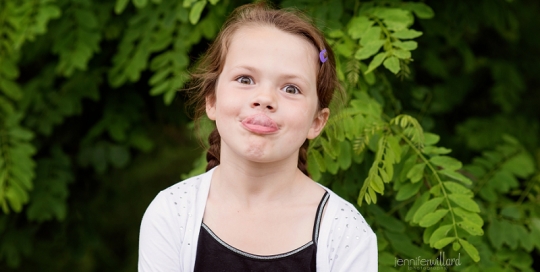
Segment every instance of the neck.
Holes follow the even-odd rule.
[[[297,191],[298,186],[304,179],[304,175],[297,167],[297,158],[298,154],[292,156],[282,161],[267,163],[255,162],[243,159],[234,158],[222,150],[221,157],[221,163],[214,173],[212,180],[212,186],[219,195],[226,196],[227,201],[233,201],[237,204],[243,207],[248,207],[280,203],[284,200],[294,196]]]

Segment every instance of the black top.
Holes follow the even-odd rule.
[[[316,261],[317,241],[323,209],[329,197],[326,191],[318,206],[317,212],[313,229],[312,241],[294,250],[285,253],[273,255],[257,255],[245,252],[229,245],[218,237],[209,227],[202,223],[198,241],[197,251],[194,272],[238,272],[236,271],[270,272],[276,271],[283,272],[316,271]]]

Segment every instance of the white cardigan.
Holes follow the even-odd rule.
[[[193,271],[195,262],[198,239],[213,172],[215,168],[203,174],[180,182],[160,192],[148,207],[143,217],[140,232],[138,270],[148,272],[152,271],[169,272],[177,271],[188,272]],[[330,195],[321,224],[319,237],[317,243],[316,265],[317,271],[353,272],[358,271],[377,271],[378,262],[377,257],[377,240],[375,234],[355,207],[328,189],[323,187]]]

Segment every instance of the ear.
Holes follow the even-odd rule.
[[[216,112],[215,97],[207,96],[205,100],[206,102],[206,113],[209,119],[215,121],[216,119]]]
[[[307,138],[309,139],[313,139],[317,137],[325,126],[327,122],[329,117],[330,111],[328,108],[324,108],[318,112],[313,121],[310,129],[308,132]]]

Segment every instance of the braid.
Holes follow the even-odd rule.
[[[300,148],[299,152],[298,163],[298,167],[303,173],[309,177],[310,177],[309,173],[307,169],[307,151],[309,144],[309,140],[306,139],[305,141]]]
[[[206,169],[207,172],[209,170],[220,164],[220,150],[221,138],[217,128],[213,128],[215,129],[210,133],[208,140],[210,146],[207,152],[206,159],[208,163]]]

